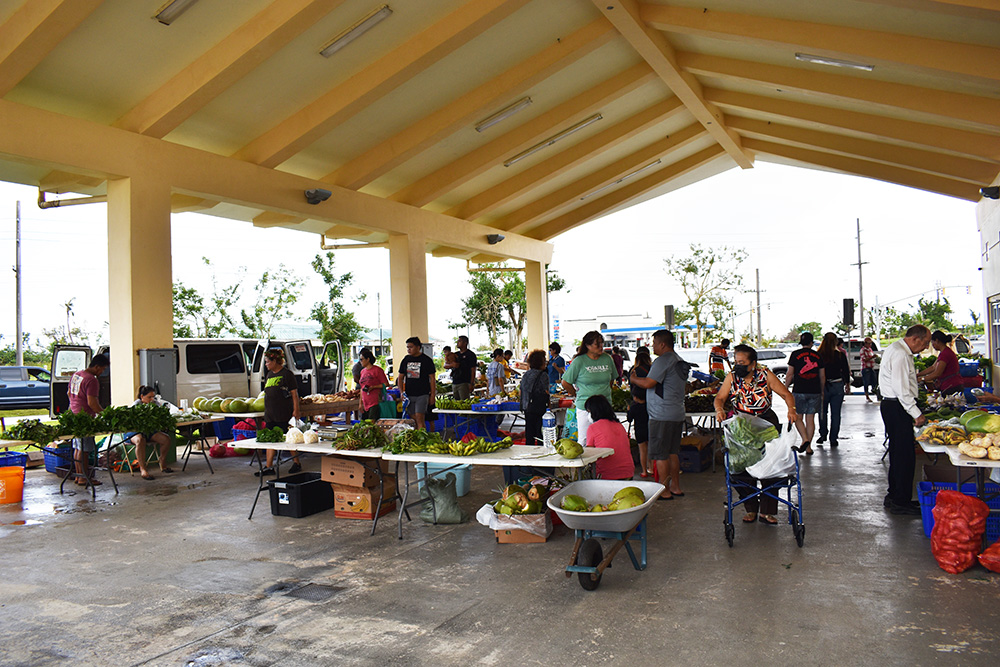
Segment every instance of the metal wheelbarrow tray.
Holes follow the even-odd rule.
[[[581,586],[586,590],[595,590],[600,583],[604,571],[621,548],[625,548],[636,570],[645,570],[647,563],[646,516],[664,490],[664,485],[655,482],[600,480],[582,480],[571,484],[549,498],[547,504],[557,515],[567,527],[575,530],[576,540],[566,573],[567,578],[577,573]],[[561,509],[562,499],[567,495],[579,495],[590,503],[608,504],[616,492],[628,486],[638,487],[643,493],[647,501],[634,508],[613,512],[579,512]],[[605,557],[601,544],[596,537],[617,540]],[[629,540],[639,541],[641,548],[641,557],[637,560]]]

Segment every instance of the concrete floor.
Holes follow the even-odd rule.
[[[886,481],[878,407],[852,395],[845,404],[843,439],[837,451],[822,447],[803,464],[805,548],[796,547],[790,526],[737,525],[734,549],[723,537],[723,471],[683,475],[684,498],[657,504],[649,516],[649,568],[639,573],[622,552],[595,592],[586,592],[563,572],[573,545],[572,534],[561,527],[545,545],[501,545],[478,523],[437,527],[413,520],[398,540],[392,515],[371,538],[367,522],[335,519],[331,510],[299,520],[272,516],[264,503],[250,522],[246,518],[256,486],[245,459],[215,460],[216,475],[194,459],[185,472],[146,482],[124,474],[117,497],[106,483],[95,501],[76,489],[60,497],[56,477],[39,469],[28,471],[24,504],[0,506],[0,547],[3,565],[0,599],[3,665],[95,664],[214,665],[632,664],[705,665],[782,662],[811,665],[996,665],[1000,649],[1000,576],[978,566],[957,577],[937,568],[919,519],[889,515],[880,507]],[[472,515],[501,483],[498,469],[478,468],[462,505]],[[318,459],[310,458],[306,469],[318,469]]]

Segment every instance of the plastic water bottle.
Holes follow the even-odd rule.
[[[546,449],[551,451],[555,451],[556,432],[556,416],[548,409],[542,417],[542,430],[543,444]]]

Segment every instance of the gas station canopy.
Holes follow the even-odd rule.
[[[757,159],[850,173],[976,202],[1000,172],[1000,3],[994,0],[600,1],[580,0],[303,0],[4,0],[0,7],[0,180],[36,185],[48,193],[106,194],[106,182],[141,164],[190,163],[171,176],[171,207],[315,233],[352,242],[385,243],[403,222],[419,225],[434,255],[486,260],[493,255],[548,261],[544,242],[580,224],[734,167],[751,168]],[[312,205],[302,196],[305,189],[330,191],[332,198]]]

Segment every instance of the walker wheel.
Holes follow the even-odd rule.
[[[730,548],[732,548],[734,543],[734,534],[735,532],[734,525],[728,522],[725,526],[725,537],[727,541]]]

